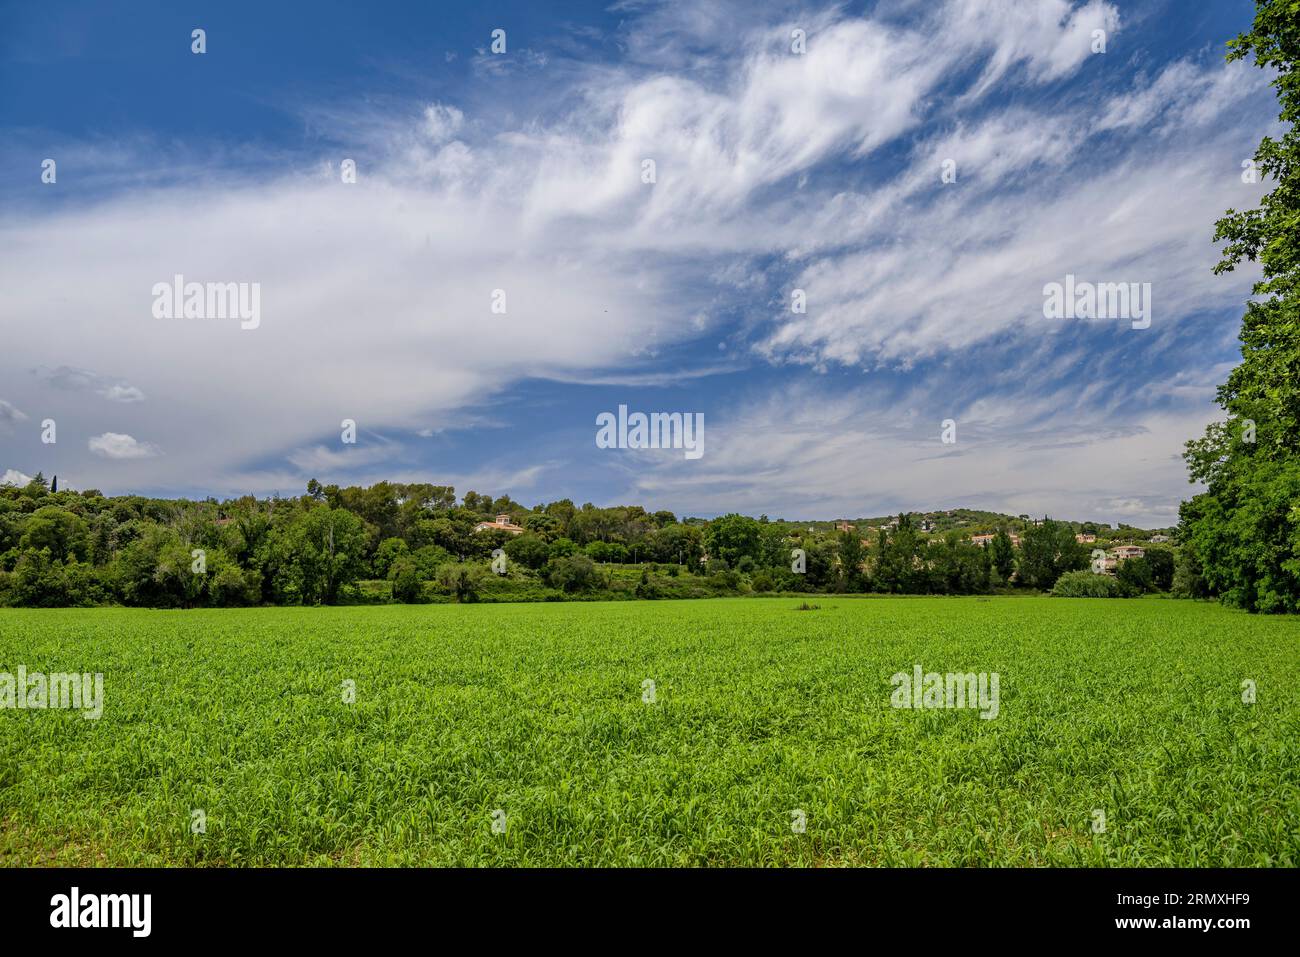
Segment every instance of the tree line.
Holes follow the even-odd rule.
[[[1064,573],[1088,567],[1089,549],[1075,540],[1074,525],[1049,519],[1025,529],[1019,548],[1003,528],[986,548],[957,531],[927,538],[906,513],[867,541],[856,531],[832,532],[734,514],[704,521],[634,506],[603,508],[562,500],[527,508],[509,498],[468,492],[460,500],[451,486],[382,482],[365,488],[310,483],[304,496],[192,501],[52,490],[40,475],[24,488],[0,488],[0,605],[35,607],[117,604],[150,607],[213,607],[354,602],[589,597],[693,597],[706,594],[805,592],[920,594],[980,594],[1003,588],[1049,589]],[[1174,552],[1149,548],[1146,559],[1125,561],[1120,570],[1126,593],[1170,589],[1174,583]],[[523,532],[475,527],[505,514]],[[630,567],[635,577],[615,576],[613,569]]]

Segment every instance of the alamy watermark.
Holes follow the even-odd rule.
[[[1076,281],[1074,274],[1067,274],[1064,283],[1050,282],[1043,286],[1043,316],[1050,319],[1131,319],[1132,329],[1145,329],[1151,327],[1151,283],[1121,282],[1094,283],[1086,281]]]
[[[153,296],[152,315],[159,319],[240,319],[240,328],[246,330],[257,329],[260,325],[260,309],[261,291],[259,282],[186,282],[183,275],[176,274],[171,283],[163,282],[155,283],[150,291]]]
[[[701,459],[704,449],[704,413],[628,413],[626,405],[619,405],[617,414],[605,411],[597,415],[596,446],[603,449],[683,449],[687,460]]]
[[[103,714],[103,674],[55,673],[28,672],[25,666],[19,664],[16,675],[0,671],[0,709],[34,710],[43,709],[80,709],[84,719],[98,720]]]
[[[981,719],[990,720],[996,718],[999,712],[999,691],[1000,677],[998,673],[924,673],[921,664],[915,664],[912,674],[899,672],[890,677],[895,689],[891,696],[891,704],[894,708],[917,709],[979,709]]]
[[[79,887],[73,886],[68,894],[56,894],[50,900],[51,912],[49,923],[52,928],[129,928],[134,938],[145,938],[151,934],[151,893],[107,894],[81,893]]]

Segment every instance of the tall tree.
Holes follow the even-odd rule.
[[[855,530],[841,532],[837,545],[838,556],[840,561],[839,571],[840,587],[842,591],[853,593],[864,590],[863,565],[866,555],[862,542]]]
[[[1064,572],[1084,569],[1088,564],[1088,553],[1085,547],[1077,542],[1071,525],[1044,517],[1043,521],[1026,529],[1022,543],[1019,569],[1020,579],[1032,588],[1049,589]]]
[[[1002,581],[1007,581],[1011,576],[1015,568],[1015,560],[1014,545],[1007,531],[1003,528],[998,530],[989,547],[992,568]]]
[[[318,506],[307,512],[295,525],[291,541],[293,561],[298,573],[301,593],[304,600],[318,599],[326,604],[334,604],[342,587],[356,581],[364,570],[365,530],[362,520],[349,511]]]
[[[1240,334],[1242,361],[1219,388],[1216,401],[1227,412],[1226,421],[1210,425],[1202,438],[1187,443],[1186,457],[1192,482],[1205,482],[1206,491],[1184,503],[1180,512],[1182,540],[1198,558],[1205,585],[1226,603],[1261,612],[1300,612],[1300,408],[1300,165],[1300,137],[1295,126],[1300,111],[1300,3],[1295,0],[1258,0],[1252,29],[1229,43],[1228,61],[1252,57],[1256,66],[1273,71],[1284,131],[1280,139],[1264,136],[1253,160],[1260,175],[1277,183],[1254,210],[1229,210],[1217,224],[1215,240],[1227,242],[1215,273],[1230,272],[1244,260],[1260,263],[1262,274],[1246,307]]]

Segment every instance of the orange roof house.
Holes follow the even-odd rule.
[[[982,547],[989,545],[996,538],[996,534],[981,534],[971,536],[971,542]],[[1021,541],[1019,536],[1015,534],[1009,534],[1009,538],[1013,546],[1018,547]]]
[[[490,530],[502,530],[516,535],[526,531],[523,527],[513,523],[509,514],[505,513],[501,513],[496,516],[496,520],[491,522],[486,521],[477,523],[474,528],[475,533]]]

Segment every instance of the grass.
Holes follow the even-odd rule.
[[[66,711],[0,710],[0,862],[9,865],[1064,865],[1297,866],[1300,858],[1300,622],[1189,602],[1046,599],[822,598],[817,614],[800,614],[795,599],[191,611],[80,610],[0,612],[0,670],[104,672],[105,711],[97,722]],[[1000,715],[987,721],[971,710],[892,709],[890,676],[917,664],[927,671],[999,672]],[[206,834],[190,834],[191,810],[206,811]],[[1244,678],[1258,685],[1255,705],[1240,700]],[[1091,833],[1093,809],[1106,812],[1106,832]],[[343,703],[343,681],[355,681],[356,703]],[[496,809],[506,812],[506,833],[491,830]],[[806,832],[791,829],[795,809],[806,812]],[[654,681],[654,704],[643,701],[645,679]]]

